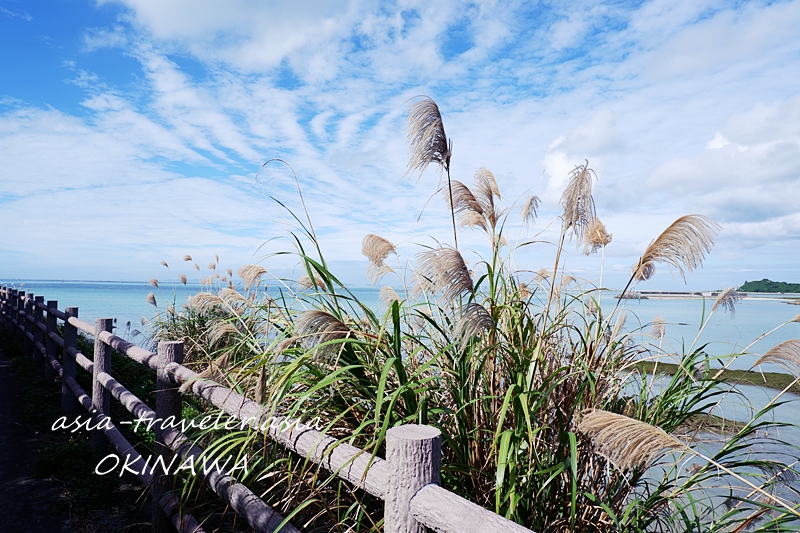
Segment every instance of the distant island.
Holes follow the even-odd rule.
[[[800,293],[800,283],[792,283],[771,281],[765,278],[759,281],[746,281],[738,290],[744,292],[779,293]]]

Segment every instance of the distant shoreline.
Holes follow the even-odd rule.
[[[647,299],[652,300],[696,300],[717,298],[721,291],[669,291],[647,290],[635,291],[631,295],[623,299],[631,300]],[[796,293],[760,293],[740,293],[745,300],[784,301],[784,302],[800,304],[800,294]],[[619,298],[620,294],[615,297]]]

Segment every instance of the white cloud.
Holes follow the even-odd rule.
[[[588,159],[600,178],[595,187],[598,212],[615,237],[607,252],[611,264],[629,265],[646,244],[676,218],[690,210],[713,215],[726,223],[725,246],[763,246],[754,236],[764,230],[777,250],[793,237],[797,211],[786,198],[798,191],[800,122],[798,44],[790,32],[800,22],[799,3],[647,2],[631,9],[587,3],[565,14],[543,6],[534,17],[526,3],[470,2],[307,2],[100,0],[126,7],[126,13],[110,27],[87,30],[84,55],[107,47],[139,62],[135,86],[114,86],[102,72],[85,71],[80,54],[72,59],[73,83],[84,91],[81,113],[35,106],[0,96],[0,104],[11,108],[0,116],[0,155],[7,169],[0,177],[5,213],[25,214],[35,200],[53,210],[101,203],[104,193],[128,200],[99,209],[100,218],[83,214],[77,232],[89,231],[100,219],[126,231],[105,237],[137,254],[164,253],[191,246],[226,246],[229,253],[246,256],[265,239],[284,231],[284,221],[265,195],[272,194],[302,214],[291,173],[282,165],[270,165],[254,183],[253,176],[261,162],[277,156],[288,161],[297,173],[309,211],[331,260],[358,260],[361,236],[374,231],[397,241],[420,242],[430,233],[449,243],[449,216],[438,194],[422,212],[440,177],[432,170],[412,184],[400,182],[407,160],[403,131],[408,97],[429,93],[441,106],[447,131],[454,141],[453,178],[469,183],[477,167],[486,166],[496,174],[507,205],[534,192],[544,199],[540,228],[559,215],[558,202],[570,169]],[[596,272],[597,260],[569,252],[570,266]],[[56,246],[54,237],[21,230],[41,246]],[[468,48],[464,53],[447,54],[444,46],[455,39]],[[479,242],[479,236],[465,231],[464,244]],[[79,245],[91,257],[92,240]],[[14,225],[16,218],[4,213],[2,222]],[[541,267],[538,251],[527,257]],[[541,238],[551,238],[558,221]]]

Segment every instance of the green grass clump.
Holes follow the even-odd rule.
[[[731,531],[746,527],[761,531],[787,531],[800,529],[792,454],[763,453],[765,442],[778,443],[772,430],[782,426],[768,416],[781,401],[780,395],[749,422],[729,425],[721,432],[715,411],[721,399],[740,394],[727,375],[711,369],[703,345],[679,354],[663,354],[657,337],[645,342],[624,329],[624,302],[618,300],[610,314],[601,310],[602,278],[596,285],[564,274],[561,257],[567,238],[574,237],[587,253],[604,250],[612,239],[595,215],[591,191],[594,173],[585,164],[575,168],[562,198],[561,227],[550,269],[520,268],[514,256],[519,248],[533,246],[533,241],[510,247],[507,236],[517,216],[530,223],[534,218],[539,199],[529,198],[521,208],[502,208],[498,186],[489,170],[479,169],[473,188],[450,180],[444,194],[454,220],[486,235],[486,255],[468,268],[461,249],[444,245],[423,248],[405,261],[393,243],[375,235],[365,237],[363,250],[370,263],[368,274],[376,284],[386,276],[395,276],[393,285],[381,289],[381,311],[362,302],[329,270],[311,222],[295,218],[297,230],[290,234],[302,274],[297,280],[274,279],[278,289],[266,290],[267,268],[250,264],[239,271],[241,282],[216,286],[195,296],[187,307],[156,319],[156,339],[185,339],[205,374],[247,395],[277,414],[316,420],[332,436],[383,457],[386,430],[402,423],[430,424],[442,431],[442,486],[540,533],[575,531]],[[255,435],[212,436],[216,447],[229,443],[263,458],[251,481],[284,513],[296,511],[293,522],[318,531],[381,531],[382,503]],[[653,276],[657,264],[668,264],[683,274],[699,267],[719,227],[708,218],[689,214],[668,227],[642,254],[624,291]],[[414,128],[415,135],[434,129],[441,152],[426,156],[449,172],[450,151],[437,108],[428,107],[429,126]],[[731,309],[739,295],[726,290],[712,311]],[[668,355],[678,359],[667,376],[663,365],[642,366]],[[714,359],[725,368],[738,354]],[[783,450],[794,452],[794,445],[782,442]]]

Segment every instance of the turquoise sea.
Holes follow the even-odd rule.
[[[695,343],[695,348],[705,345],[705,350],[712,356],[742,351],[746,348],[751,355],[739,358],[731,368],[748,369],[759,356],[776,344],[794,338],[800,338],[800,323],[788,323],[747,349],[753,340],[800,314],[800,305],[791,305],[783,301],[764,298],[752,298],[738,302],[734,316],[719,309],[711,318],[699,339],[695,340],[703,320],[707,318],[715,299],[711,298],[705,301],[697,299],[664,300],[658,299],[626,300],[619,305],[626,315],[625,330],[641,335],[644,342],[655,342],[649,335],[654,320],[660,316],[665,321],[665,334],[663,346],[668,352],[681,353]],[[117,318],[117,334],[125,333],[129,321],[132,329],[142,329],[141,318],[151,319],[158,310],[164,311],[171,304],[178,308],[191,296],[201,290],[200,284],[163,284],[159,287],[151,287],[148,282],[0,280],[4,285],[41,295],[47,300],[57,300],[59,309],[77,305],[81,319],[92,322],[97,318]],[[379,288],[367,287],[351,289],[355,296],[363,303],[378,312],[385,310],[379,302]],[[613,297],[616,293],[610,292],[603,295],[602,306],[605,313],[611,312],[617,300]],[[154,292],[158,309],[147,303],[146,298],[150,292]],[[764,370],[776,371],[781,369],[765,366]]]

